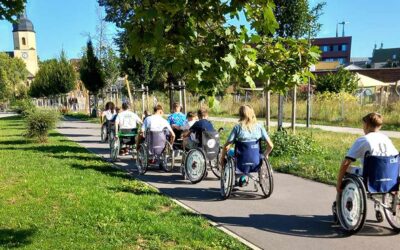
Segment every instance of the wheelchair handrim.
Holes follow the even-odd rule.
[[[147,158],[147,154],[146,150],[147,150],[145,145],[142,145],[140,148],[139,153],[137,159],[137,166],[139,174],[144,174],[146,172],[147,168],[147,163],[148,159]]]
[[[221,174],[221,194],[223,198],[227,198],[229,197],[233,187],[234,171],[233,163],[232,161],[228,161],[228,162],[224,168],[223,172]]]
[[[267,198],[272,194],[273,190],[273,179],[272,170],[271,166],[267,160],[264,160],[264,162],[259,171],[259,178],[261,189],[265,196],[265,198]]]
[[[400,232],[400,200],[397,201],[397,204],[393,204],[394,200],[396,194],[388,193],[384,195],[383,200],[384,204],[389,208],[385,208],[384,211],[386,217],[388,221],[388,222],[391,226],[396,232]],[[393,209],[394,206],[394,211]]]
[[[201,151],[197,150],[191,150],[193,151],[189,151],[188,156],[187,154],[185,165],[186,173],[190,181],[195,182],[196,182],[200,181],[203,177],[205,173],[206,169],[206,160],[204,155]]]
[[[111,147],[111,158],[114,162],[118,157],[119,152],[120,148],[120,144],[118,139],[114,139],[111,144],[112,144]]]

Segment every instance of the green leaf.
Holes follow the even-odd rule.
[[[222,59],[224,61],[228,63],[229,63],[229,64],[231,68],[235,68],[237,65],[236,60],[232,55],[230,52],[227,56]]]

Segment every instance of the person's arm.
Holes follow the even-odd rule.
[[[225,158],[225,156],[229,150],[231,146],[235,140],[237,136],[238,126],[237,124],[232,130],[229,136],[228,135],[227,141],[222,148],[222,150],[219,161],[222,168],[221,167],[221,171],[224,167],[226,163]]]
[[[169,126],[167,127],[170,133],[170,142],[172,145],[175,140],[175,134],[171,126]]]
[[[339,194],[342,190],[341,187],[343,178],[347,170],[352,162],[352,160],[345,158],[342,162],[340,168],[337,179],[336,189]]]
[[[264,127],[262,125],[261,128],[261,133],[262,139],[266,141],[266,150],[264,152],[264,156],[268,159],[270,153],[271,153],[274,146],[272,141],[268,135]]]

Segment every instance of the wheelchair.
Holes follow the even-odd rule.
[[[376,220],[381,223],[383,220],[382,208],[388,222],[395,232],[400,233],[400,207],[399,186],[400,182],[399,171],[399,156],[386,157],[380,156],[365,156],[363,168],[353,168],[353,173],[347,173],[343,179],[342,186],[342,192],[337,194],[336,201],[332,207],[334,220],[339,222],[342,228],[348,233],[353,234],[362,229],[365,223],[367,212],[367,199],[374,201]]]
[[[114,130],[115,130],[115,121],[113,120],[108,120],[102,124],[101,129],[101,142],[104,143],[109,142],[114,138],[111,138],[111,131]]]
[[[135,158],[135,152],[134,152],[136,147],[135,138],[137,137],[138,133],[138,129],[136,128],[134,129],[121,129],[118,133],[118,137],[115,137],[115,130],[111,130],[109,135],[110,139],[110,156],[111,162],[115,162],[117,159],[120,151],[123,146],[128,147],[133,158]]]
[[[196,136],[202,141],[197,148],[191,149],[187,151],[183,149],[182,163],[181,168],[181,172],[184,179],[188,179],[192,184],[196,184],[205,178],[208,174],[208,170],[211,170],[216,177],[220,178],[218,159],[221,150],[220,145],[220,138],[219,134],[223,129],[221,128],[217,131],[203,131],[201,134]]]
[[[145,131],[146,135],[143,143],[141,143],[139,150],[138,148],[137,165],[138,171],[140,175],[145,174],[150,166],[157,166],[161,169],[163,169],[167,172],[171,172],[173,168],[175,163],[175,159],[173,150],[172,146],[168,140],[167,133],[167,129],[162,131]]]
[[[226,159],[226,163],[221,174],[220,185],[221,183],[221,195],[223,199],[229,198],[233,191],[235,186],[239,186],[237,182],[237,177],[243,177],[248,180],[252,180],[254,185],[254,192],[258,192],[258,185],[261,189],[263,194],[263,198],[267,198],[271,196],[274,186],[273,175],[273,171],[268,159],[265,158],[262,153],[259,141],[251,141],[247,142],[235,142],[235,149],[228,152]],[[252,174],[258,173],[257,177]]]

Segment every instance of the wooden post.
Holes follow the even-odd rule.
[[[271,104],[270,106],[270,101],[271,95],[270,97],[270,92],[271,91],[267,90],[265,92],[265,108],[266,124],[266,128],[267,132],[270,132],[271,122],[271,115],[270,110]],[[270,83],[270,79],[268,79],[267,85],[269,88]]]
[[[130,88],[130,85],[128,80],[128,76],[126,74],[125,79],[125,83],[127,87],[128,94],[131,105],[133,104],[133,100],[132,95]]]
[[[187,112],[187,110],[186,103],[187,105],[186,101],[187,97],[186,99],[186,85],[184,81],[182,86],[183,98],[183,113],[186,114]]]
[[[178,81],[179,95],[179,103],[182,107],[183,105],[183,99],[182,94],[181,81]]]
[[[142,114],[144,113],[145,107],[145,88],[143,84],[141,85],[142,97]]]
[[[280,92],[279,96],[278,105],[278,125],[277,127],[278,131],[282,130],[283,128],[283,113],[284,97]]]
[[[172,79],[170,79],[169,86],[169,99],[170,109],[170,113],[173,113],[173,91],[174,87],[173,84]]]
[[[149,113],[149,89],[147,85],[146,88],[146,92],[147,106],[147,110]]]
[[[297,87],[294,87],[293,91],[292,100],[292,113],[291,126],[293,134],[295,134],[296,130],[296,113],[297,95]]]

